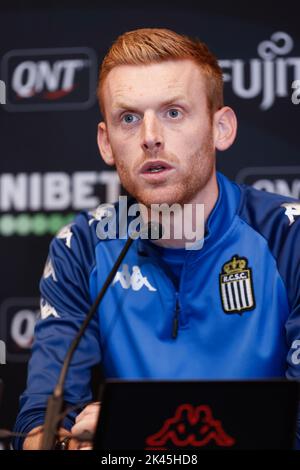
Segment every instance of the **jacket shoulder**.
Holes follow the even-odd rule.
[[[296,305],[299,301],[300,291],[299,286],[300,282],[300,252],[299,248],[300,238],[300,201],[295,199],[255,189],[248,186],[242,185],[240,186],[242,194],[240,206],[238,212],[239,217],[257,232],[266,239],[269,249],[276,261],[279,272],[286,286],[288,295],[291,305]]]
[[[300,218],[300,201],[292,198],[260,190],[244,185],[240,185],[241,193],[241,202],[238,211],[239,217],[249,224],[255,230],[262,234],[268,241],[274,234],[274,232],[283,236],[288,235],[291,231],[291,227],[295,226],[292,232],[299,232]]]

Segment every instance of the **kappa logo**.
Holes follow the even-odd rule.
[[[55,317],[56,318],[60,318],[55,308],[51,305],[44,299],[42,298],[40,302],[40,316],[42,320],[43,320],[51,316]]]
[[[220,282],[220,291],[223,309],[228,314],[236,313],[240,314],[244,311],[255,309],[255,302],[252,278],[252,271],[248,266],[248,260],[244,257],[239,257],[238,255],[234,255],[230,261],[224,264],[219,278]]]
[[[95,221],[100,221],[104,218],[106,218],[110,216],[111,215],[113,215],[111,211],[113,210],[113,205],[111,204],[104,204],[106,205],[101,205],[92,211],[88,212],[91,217],[90,221],[89,219],[89,223],[90,227]]]
[[[46,278],[52,277],[55,282],[57,282],[57,280],[54,268],[52,262],[50,258],[48,258],[48,259],[45,266],[43,274],[44,279],[48,279]]]
[[[131,287],[135,291],[139,291],[144,285],[150,291],[156,291],[157,289],[152,286],[145,275],[144,277],[139,267],[134,265],[132,268],[132,273],[130,274],[128,265],[123,263],[122,270],[117,272],[112,283],[114,285],[119,281],[123,289],[128,289]]]
[[[285,210],[285,215],[288,217],[289,221],[289,225],[292,225],[295,221],[295,217],[299,217],[300,215],[300,203],[294,202],[290,203],[285,203],[280,206],[283,207],[287,210]]]
[[[66,246],[70,249],[71,247],[71,239],[73,235],[71,228],[73,224],[69,224],[65,226],[58,232],[58,233],[56,237],[58,239],[66,240],[65,241]]]
[[[182,447],[204,447],[212,442],[216,445],[222,447],[232,447],[235,443],[235,439],[225,432],[221,421],[214,419],[211,408],[207,405],[194,406],[186,403],[179,406],[176,410],[173,417],[166,420],[160,430],[146,439],[146,445],[148,449],[157,449],[161,448],[165,449],[171,446]]]

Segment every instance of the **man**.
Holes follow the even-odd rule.
[[[204,44],[164,29],[139,29],[120,36],[106,56],[101,67],[98,94],[104,120],[98,126],[98,145],[103,159],[109,165],[115,165],[124,188],[147,210],[155,203],[204,205],[205,236],[200,249],[185,250],[185,238],[158,241],[137,240],[132,246],[76,352],[66,380],[65,399],[68,404],[87,403],[91,400],[90,368],[101,360],[106,377],[132,378],[221,379],[276,377],[300,378],[299,250],[298,246],[300,222],[297,218],[298,202],[234,184],[216,172],[216,150],[227,150],[235,140],[237,124],[233,109],[223,105],[222,73],[216,59]],[[16,426],[17,431],[33,433],[24,442],[24,449],[38,449],[47,399],[54,387],[67,349],[126,240],[99,240],[96,223],[101,219],[97,210],[89,214],[83,213],[52,242],[44,276],[41,282],[42,303],[30,365],[27,389],[21,398],[21,407]],[[100,404],[87,405],[78,415],[74,426],[75,411],[62,424],[71,437],[87,429],[94,431]],[[79,448],[80,444],[73,437],[68,448]],[[133,289],[132,276],[138,276],[139,281]],[[20,448],[23,441],[16,439],[15,447]]]

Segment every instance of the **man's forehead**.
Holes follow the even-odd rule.
[[[153,93],[161,95],[166,99],[173,96],[183,99],[188,97],[191,88],[195,87],[199,88],[202,84],[203,79],[200,68],[196,64],[189,60],[169,61],[159,63],[144,65],[126,65],[118,66],[111,70],[106,78],[104,85],[104,93],[108,95],[107,97],[115,106],[118,102],[122,102],[126,97],[138,99],[146,94]]]

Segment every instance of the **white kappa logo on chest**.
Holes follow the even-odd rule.
[[[139,291],[144,285],[150,291],[156,291],[157,289],[152,286],[145,275],[144,277],[139,267],[135,265],[132,267],[132,273],[129,272],[129,268],[127,264],[122,264],[122,270],[117,272],[112,283],[114,285],[119,281],[123,289],[128,289],[131,287],[135,291]]]

